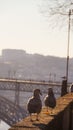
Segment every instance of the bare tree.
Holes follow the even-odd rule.
[[[62,27],[67,27],[66,26],[68,27],[68,41],[67,52],[67,56],[66,71],[66,80],[68,83],[68,73],[69,59],[69,49],[70,35],[70,30],[72,26],[73,28],[72,23],[73,25],[73,0],[42,0],[43,6],[42,14],[43,12],[45,16],[47,16],[48,19],[50,19],[50,23],[56,27],[57,27],[58,24],[62,25]],[[64,25],[65,23],[65,26]]]
[[[46,16],[47,19],[51,21],[49,22],[52,26],[56,27],[56,25],[67,27],[65,26],[69,24],[65,24],[68,23],[68,18],[69,20],[68,16],[69,14],[69,10],[71,10],[71,14],[72,14],[73,10],[73,0],[40,0],[42,1],[41,6],[42,4],[41,9],[41,11],[44,16]],[[71,24],[72,26],[73,20],[73,15],[71,15],[71,21],[70,20]]]

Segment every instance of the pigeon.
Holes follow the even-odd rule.
[[[54,89],[50,88],[48,90],[48,94],[47,95],[44,99],[45,106],[47,107],[47,111],[48,113],[48,108],[52,108],[53,109],[56,105],[56,99],[54,95],[53,90]]]
[[[42,107],[42,102],[40,98],[40,95],[42,95],[40,89],[35,89],[32,97],[30,98],[29,99],[27,105],[27,109],[30,115],[30,120],[33,121],[32,118],[32,114],[35,113],[37,114],[36,117],[37,122],[39,120],[38,117],[38,116],[41,111]]]

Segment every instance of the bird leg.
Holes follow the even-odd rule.
[[[32,114],[30,114],[30,121],[33,122],[32,118]]]
[[[49,114],[49,109],[47,105],[46,108],[46,114]]]
[[[47,113],[48,111],[48,106],[47,108]]]
[[[39,115],[38,113],[36,116],[36,121],[39,121],[38,117]]]
[[[50,115],[54,114],[53,113],[53,108],[50,108]]]

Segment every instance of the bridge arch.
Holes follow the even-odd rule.
[[[14,103],[7,99],[1,96],[0,97],[0,119],[7,123],[10,127],[11,126],[14,124],[27,116],[27,114],[26,110],[25,110],[19,106],[14,104]]]

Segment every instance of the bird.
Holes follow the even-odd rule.
[[[47,111],[48,113],[48,108],[52,108],[51,111],[56,105],[56,99],[54,95],[53,90],[54,89],[50,88],[48,89],[48,93],[45,97],[44,100],[45,106],[47,107]],[[51,113],[52,115],[52,110]]]
[[[41,95],[43,94],[41,93],[40,89],[35,89],[33,93],[33,96],[30,98],[29,99],[27,105],[27,109],[30,115],[30,121],[34,121],[32,119],[32,114],[35,113],[36,113],[36,120],[39,121],[38,117],[40,112],[41,112],[42,106],[42,102],[40,96]]]
[[[69,91],[72,92],[73,92],[73,83],[72,83],[69,88]]]

